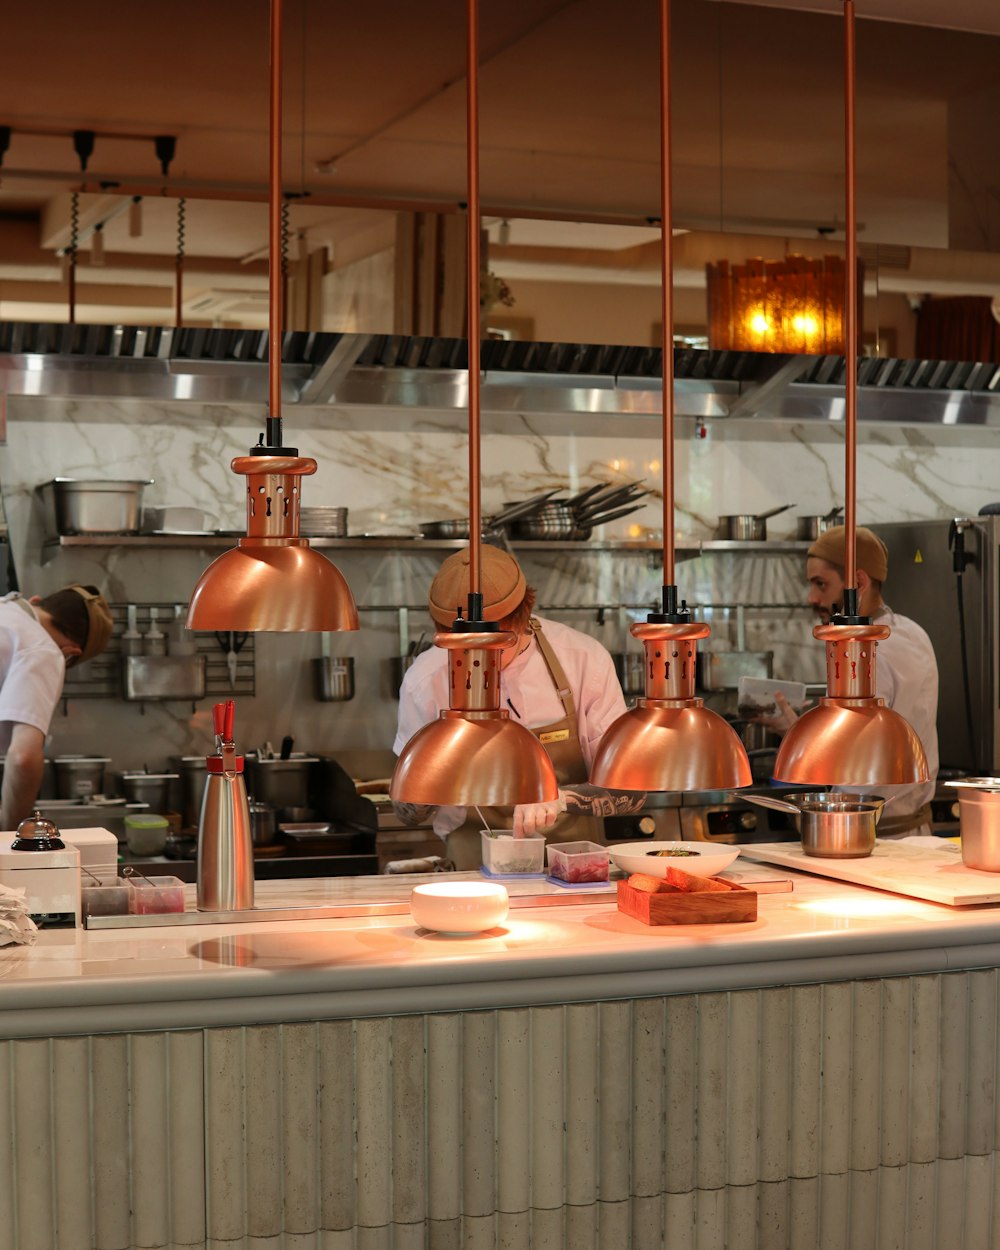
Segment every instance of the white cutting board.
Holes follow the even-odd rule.
[[[857,859],[827,859],[805,855],[799,843],[743,844],[740,848],[740,859],[757,860],[860,885],[953,906],[1000,903],[1000,874],[967,868],[962,862],[958,845],[944,840],[941,847],[910,846],[889,840],[877,841],[871,856]]]

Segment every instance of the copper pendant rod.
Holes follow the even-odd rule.
[[[854,0],[844,0],[845,79],[846,255],[845,352],[846,363],[845,382],[846,417],[845,432],[845,518],[846,542],[844,575],[846,588],[857,588],[856,559],[856,502],[858,322],[857,303],[858,297],[856,220],[855,53]]]
[[[468,234],[467,279],[469,445],[470,543],[470,594],[481,595],[481,491],[480,426],[480,219],[478,99],[478,0],[467,0],[467,212]]]
[[[674,438],[675,416],[673,334],[674,317],[673,304],[671,110],[670,98],[670,0],[660,0],[661,196],[662,378],[663,576],[666,587],[675,585],[674,498]]]
[[[281,392],[282,292],[281,255],[281,212],[282,116],[282,0],[270,0],[270,131],[268,196],[269,222],[269,338],[268,350],[269,382],[268,446],[281,446]]]

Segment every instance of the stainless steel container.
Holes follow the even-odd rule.
[[[967,779],[976,782],[974,786],[946,782],[958,790],[961,851],[963,863],[968,867],[985,871],[1000,872],[1000,779],[978,779]]]
[[[827,858],[860,858],[870,855],[875,845],[877,823],[884,803],[880,796],[827,793],[806,793],[789,796],[799,811],[798,821],[803,851],[807,856]]]
[[[96,794],[104,794],[106,769],[111,759],[104,757],[72,756],[63,756],[54,758],[54,764],[57,797],[64,799],[84,799]]]
[[[799,540],[808,541],[814,540],[827,530],[843,523],[839,515],[805,515],[796,517],[796,535]]]
[[[190,829],[196,827],[199,820],[207,775],[206,760],[204,756],[186,757],[171,756],[170,763],[180,776],[182,816],[184,827]]]
[[[321,656],[312,659],[312,664],[316,697],[319,701],[348,701],[353,698],[355,691],[354,657]]]
[[[137,534],[140,528],[143,490],[153,480],[98,480],[63,478],[55,478],[49,484],[53,494],[56,532],[61,535],[110,534]]]
[[[612,657],[622,690],[625,695],[642,695],[645,690],[645,653],[634,652],[613,653]]]
[[[273,843],[277,835],[277,816],[274,808],[268,804],[250,800],[249,806],[252,840],[253,846],[264,846]]]
[[[249,754],[245,762],[248,786],[255,800],[266,803],[278,809],[309,808],[309,783],[318,760],[314,757],[294,756],[286,760],[276,759],[261,760]]]
[[[178,780],[178,773],[123,772],[119,779],[121,792],[129,803],[145,803],[155,812],[164,813],[169,807],[170,783]]]

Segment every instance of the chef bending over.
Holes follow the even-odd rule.
[[[480,576],[484,620],[498,622],[501,630],[516,634],[516,643],[501,653],[501,707],[537,737],[553,763],[559,787],[558,797],[550,802],[519,805],[512,809],[483,808],[489,828],[513,829],[515,837],[543,835],[552,842],[587,840],[603,843],[602,817],[630,814],[642,808],[646,794],[608,791],[587,783],[593,757],[603,734],[627,709],[611,657],[598,641],[572,628],[534,614],[535,594],[514,557],[492,546],[482,547]],[[435,646],[417,655],[402,682],[394,752],[398,755],[412,736],[449,706],[447,650]],[[433,829],[447,842],[447,855],[459,869],[476,868],[481,862],[480,817],[463,807],[425,807],[393,803],[398,817],[409,824],[423,823],[432,815]],[[469,550],[463,550],[444,561],[429,590],[429,610],[438,628],[448,629],[469,593]]]

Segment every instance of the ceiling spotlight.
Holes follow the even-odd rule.
[[[176,136],[162,135],[154,138],[155,155],[160,164],[164,178],[168,175],[170,165],[174,158],[176,150]]]
[[[104,265],[104,242],[103,233],[104,223],[97,223],[94,228],[91,239],[90,254],[90,263],[92,266],[99,267]]]
[[[91,130],[75,130],[72,137],[74,150],[79,158],[81,171],[86,171],[89,159],[93,152],[95,141],[95,132]]]
[[[142,212],[142,196],[133,196],[129,208],[129,224],[128,229],[129,237],[134,238],[138,238],[142,236],[143,229]]]
[[[503,219],[499,225],[498,236],[498,245],[505,247],[509,245],[511,232],[510,223],[507,219]]]

